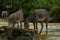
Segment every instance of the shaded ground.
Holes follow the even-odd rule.
[[[49,24],[48,29],[48,38],[45,40],[60,40],[60,23],[49,23],[48,26]],[[3,26],[8,26],[8,23],[6,22],[0,22],[0,27]],[[33,29],[33,25],[34,24],[30,23],[30,29]],[[45,34],[45,22],[44,24],[44,28],[42,34]],[[41,27],[39,23],[38,22],[38,26],[39,30],[37,31],[39,31]],[[24,24],[23,23],[23,25],[24,25]]]

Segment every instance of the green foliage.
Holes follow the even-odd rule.
[[[60,19],[60,14],[59,16],[60,10],[60,0],[4,0],[5,6],[6,4],[7,9],[9,12],[13,12],[17,10],[19,10],[17,9],[21,6],[23,8],[24,12],[24,16],[28,16],[32,11],[39,8],[43,8],[47,10],[49,13],[49,14],[52,18],[53,19],[57,20],[56,17],[60,20],[59,17]],[[10,7],[7,7],[8,6]],[[52,20],[51,19],[51,21],[52,21]]]

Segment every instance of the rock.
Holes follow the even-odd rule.
[[[14,40],[18,40],[16,39],[21,40],[33,40],[33,37],[31,36],[34,36],[34,31],[31,29],[27,29],[29,30],[24,29],[14,28],[12,31],[12,37],[8,37],[8,39]],[[8,30],[9,31],[10,28],[6,28],[6,26],[4,26],[0,28],[0,33],[3,34],[1,33],[5,34]],[[6,35],[3,36],[6,37]]]

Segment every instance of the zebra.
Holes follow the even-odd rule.
[[[38,20],[41,24],[41,29],[39,33],[40,34],[41,34],[43,27],[43,23],[45,20],[46,24],[46,35],[48,33],[47,29],[48,31],[48,17],[49,19],[48,11],[45,9],[37,9],[33,11],[33,12],[28,15],[28,18],[27,16],[25,22],[24,20],[24,25],[27,30],[29,27],[29,23],[31,20],[34,26],[34,32],[36,30],[37,34],[38,32],[38,28],[37,26]]]
[[[9,26],[12,25],[13,26],[14,25],[15,26],[16,22],[19,28],[19,25],[18,25],[20,21],[20,26],[22,29],[22,24],[23,16],[23,12],[22,11],[24,10],[20,9],[19,10],[11,14],[8,18],[8,22]]]
[[[8,37],[12,37],[12,31],[15,26],[16,22],[17,24],[17,28],[19,28],[19,21],[20,23],[20,27],[22,30],[22,26],[23,14],[23,9],[20,8],[19,10],[11,14],[8,18],[8,27],[10,27],[9,31],[6,33],[8,33]]]
[[[6,11],[2,11],[2,21],[6,20],[8,16],[8,12]],[[4,18],[4,19],[3,20],[3,18]]]

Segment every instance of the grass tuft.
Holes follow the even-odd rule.
[[[40,40],[41,39],[42,40],[46,40],[48,37],[48,35],[44,34],[40,35],[42,34],[37,34],[37,39]]]

